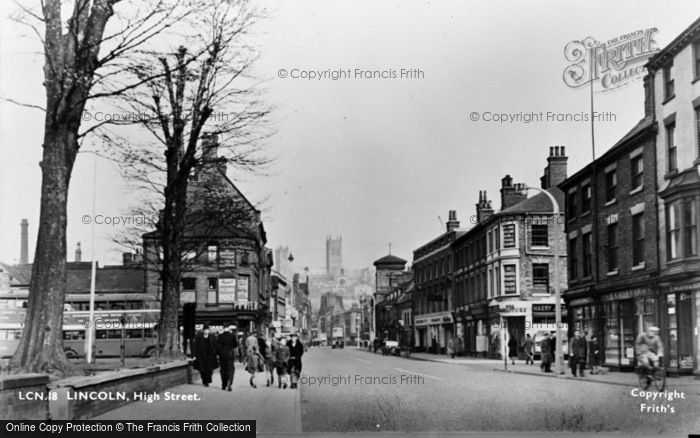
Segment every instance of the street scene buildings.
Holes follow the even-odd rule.
[[[674,15],[697,16],[697,4],[630,12],[629,4],[547,5],[553,16],[532,13],[534,6],[510,1],[507,6],[377,2],[362,8],[303,0],[270,8],[245,0],[162,1],[155,6],[136,0],[150,15],[108,0],[45,1],[37,8],[13,6],[46,33],[26,48],[0,26],[1,53],[12,62],[1,63],[0,86],[0,152],[11,160],[0,171],[0,252],[0,416],[9,420],[159,422],[207,421],[217,423],[254,420],[252,433],[379,432],[421,433],[494,431],[692,434],[700,430],[700,44],[700,17],[689,24]],[[622,19],[646,23],[647,28],[614,35]],[[8,104],[43,114],[6,120]],[[29,158],[4,144],[26,144]],[[674,30],[659,35],[654,19]],[[42,55],[27,63],[24,52]]]

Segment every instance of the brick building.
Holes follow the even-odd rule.
[[[588,332],[588,337],[597,336],[601,347],[600,359],[605,365],[616,369],[634,367],[634,342],[638,334],[657,322],[657,291],[654,283],[658,272],[656,215],[655,123],[649,114],[602,156],[563,182],[560,187],[566,195],[566,225],[568,248],[568,289],[564,295],[572,325]]]
[[[554,286],[555,271],[554,256],[555,239],[558,239],[560,261],[559,268],[560,288],[566,288],[566,251],[562,212],[556,217],[549,197],[543,193],[527,198],[527,185],[514,183],[509,174],[501,180],[501,209],[496,214],[485,192],[480,192],[475,226],[455,239],[451,246],[454,257],[454,269],[452,275],[454,295],[454,313],[457,335],[463,337],[466,355],[502,357],[503,351],[502,336],[515,336],[520,345],[526,334],[534,335],[539,331],[553,331],[555,311]],[[564,147],[551,147],[547,166],[541,179],[541,189],[549,192],[561,207],[565,198],[557,185],[566,178],[567,162]]]

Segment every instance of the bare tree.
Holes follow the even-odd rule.
[[[43,0],[39,11],[20,5],[24,22],[31,27],[42,42],[44,50],[44,85],[46,92],[43,147],[40,219],[24,330],[18,347],[9,365],[14,372],[53,372],[64,374],[71,369],[63,351],[62,328],[63,305],[66,287],[66,255],[67,199],[72,170],[83,138],[90,130],[81,130],[83,112],[89,99],[117,96],[154,78],[143,75],[130,82],[122,80],[132,61],[124,61],[132,55],[138,58],[146,43],[186,17],[191,11],[183,1],[125,2],[118,0]],[[61,18],[65,7],[69,9],[66,22]]]
[[[228,165],[250,171],[258,171],[269,162],[261,153],[261,143],[271,134],[267,124],[271,108],[261,101],[258,85],[249,75],[250,68],[256,57],[255,51],[245,44],[244,37],[260,16],[247,0],[219,0],[199,9],[200,22],[192,29],[187,46],[182,45],[173,52],[132,67],[132,72],[139,77],[159,77],[122,95],[122,109],[138,116],[126,124],[137,123],[153,136],[154,142],[146,145],[132,145],[130,139],[115,132],[114,126],[101,128],[101,135],[106,144],[112,144],[127,176],[144,189],[158,192],[162,202],[156,229],[160,246],[157,259],[146,262],[156,264],[160,275],[162,294],[161,312],[159,324],[160,356],[177,357],[181,355],[178,318],[182,272],[207,249],[201,242],[217,227],[223,226],[238,230],[256,228],[259,217],[251,216],[215,181],[197,181],[196,196],[187,196],[192,190],[191,180],[202,168]],[[215,142],[220,155],[200,146],[200,141],[205,135]],[[148,201],[144,208],[152,213],[154,204]],[[138,245],[131,233],[132,244]]]

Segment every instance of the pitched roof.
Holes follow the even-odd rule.
[[[553,212],[553,207],[551,201],[547,195],[543,193],[539,193],[535,195],[496,213],[495,216],[504,214],[525,213],[534,213]],[[561,212],[562,212],[565,200],[563,191],[557,187],[552,187],[546,190],[553,195],[559,206]]]
[[[106,266],[96,270],[96,291],[103,292],[130,292],[139,293],[144,291],[144,276],[143,267]],[[66,272],[66,292],[71,293],[89,293],[91,280],[91,262],[67,263]],[[29,285],[31,281],[32,264],[18,265],[8,265],[0,262],[0,267],[7,272],[14,278],[17,285]],[[86,263],[89,268],[85,269]]]
[[[9,274],[11,278],[10,279],[11,284],[22,285],[28,285],[31,278],[32,264],[28,264],[10,265],[0,262],[0,269],[3,270]]]

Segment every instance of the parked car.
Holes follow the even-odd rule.
[[[382,348],[382,352],[385,356],[386,355],[388,354],[397,356],[400,355],[401,349],[400,351],[399,343],[398,341],[386,340]]]
[[[534,334],[533,338],[534,346],[534,355],[535,359],[540,359],[541,355],[541,343],[544,338],[547,331],[539,331]],[[564,358],[567,359],[568,357],[568,341],[566,337],[566,331],[561,330],[562,340],[562,349],[564,354]],[[548,331],[552,336],[556,336],[556,331]]]

